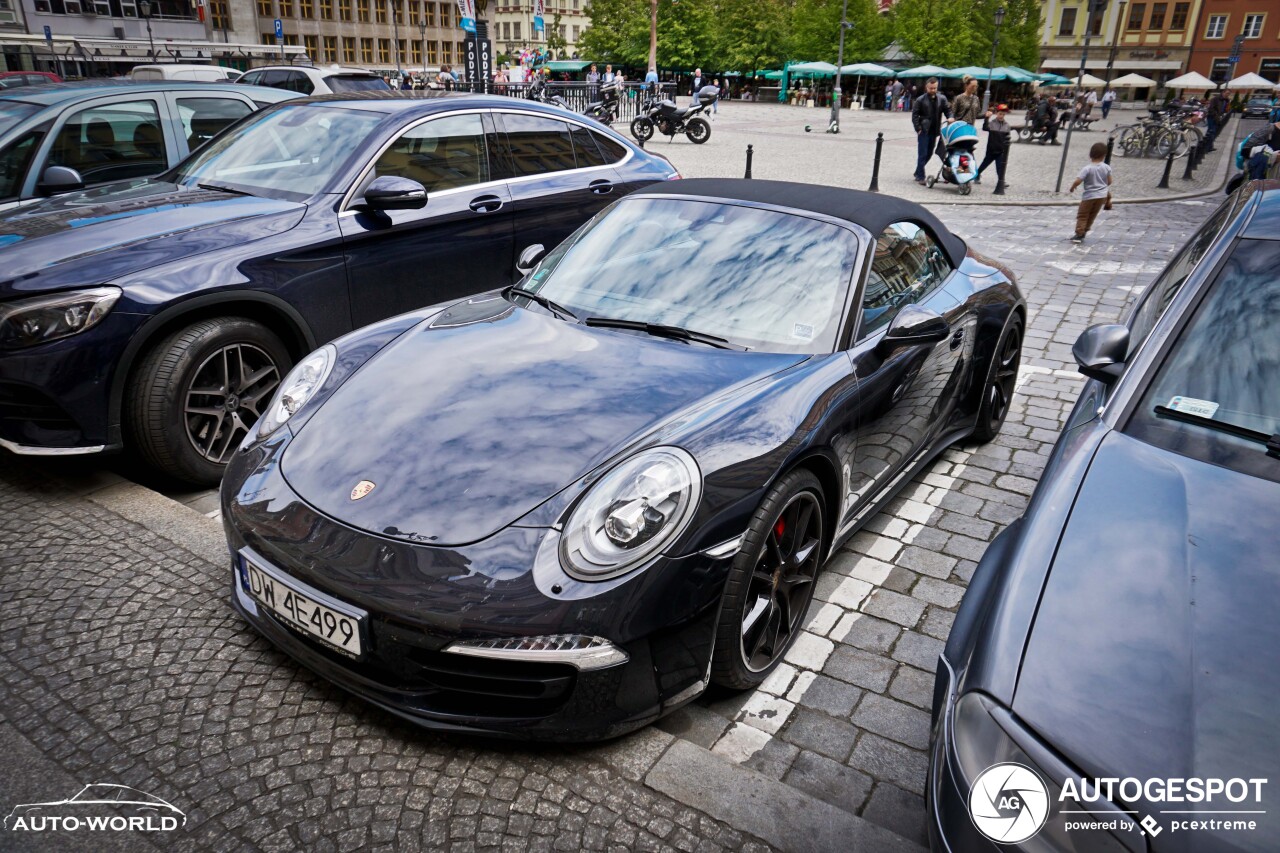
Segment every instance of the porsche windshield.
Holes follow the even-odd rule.
[[[288,105],[250,117],[226,134],[215,139],[176,168],[172,180],[185,186],[224,187],[237,192],[291,200],[304,200],[326,187],[352,153],[361,147],[384,117],[377,112],[313,105]]]
[[[521,285],[569,309],[579,318],[596,317],[675,327],[718,337],[753,350],[794,353],[816,353],[833,351],[857,255],[857,239],[846,229],[808,217],[736,204],[661,198],[623,200],[556,248]]]

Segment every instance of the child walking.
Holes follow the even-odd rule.
[[[1070,187],[1069,192],[1073,193],[1082,183],[1084,188],[1077,213],[1075,231],[1071,241],[1081,243],[1101,210],[1110,208],[1110,186],[1112,182],[1112,169],[1105,161],[1107,145],[1100,142],[1092,145],[1090,149],[1090,164],[1084,167]]]

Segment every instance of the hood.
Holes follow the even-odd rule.
[[[282,471],[292,488],[306,501],[332,517],[369,532],[435,545],[460,545],[478,541],[515,522],[555,494],[644,437],[659,424],[707,400],[805,360],[805,356],[719,350],[622,331],[591,328],[514,306],[500,297],[463,302],[387,346],[336,391],[299,430],[282,457]],[[374,490],[358,501],[350,498],[357,482],[374,482]]]
[[[128,273],[228,245],[235,245],[286,231],[295,226],[307,208],[299,203],[211,191],[183,189],[173,184],[147,180],[109,185],[53,198],[0,216],[0,298],[72,286],[110,282]]]
[[[1280,485],[1185,457],[1113,432],[1103,440],[1083,484],[1062,537],[1031,632],[1013,702],[1014,712],[1088,776],[1154,778],[1222,777],[1269,778],[1262,795],[1271,805],[1195,804],[1155,806],[1175,809],[1276,808],[1280,743],[1275,737],[1275,713],[1280,704],[1280,676],[1274,662],[1280,643],[1280,533],[1272,526],[1280,498]],[[1180,849],[1176,833],[1167,833],[1164,849]],[[1246,833],[1218,840],[1240,845]]]

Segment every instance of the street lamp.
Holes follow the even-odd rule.
[[[1076,86],[1077,90],[1083,86],[1083,78],[1086,72],[1087,58],[1095,15],[1101,15],[1105,10],[1109,0],[1089,0],[1082,57]],[[1062,158],[1054,193],[1060,192],[1071,140],[1073,126],[1077,117],[1073,109],[1072,116],[1072,121],[1068,124],[1066,137],[1063,146]]]
[[[999,31],[1006,14],[1006,9],[1002,6],[996,9],[994,13],[994,21],[995,27],[993,39],[993,43],[989,65],[989,71],[984,92],[982,109],[984,114],[987,112],[990,102],[991,84],[999,37]]]
[[[427,73],[426,57],[427,55],[425,44],[425,35],[427,24],[425,17],[419,19],[418,27],[420,31],[420,38],[423,61],[423,84],[425,85]]]
[[[1122,29],[1124,25],[1124,16],[1127,0],[1119,0],[1117,21],[1113,36],[1113,44],[1110,52],[1106,69],[1106,88],[1109,89],[1113,74],[1113,68],[1119,45]]]
[[[142,0],[139,6],[140,13],[145,18],[150,48],[150,57],[152,64],[156,62],[154,43],[151,24],[151,18],[153,10],[153,4],[147,0]]]
[[[843,63],[843,52],[846,30],[851,29],[853,25],[847,20],[847,14],[848,0],[844,0],[841,14],[837,66],[835,71],[830,122],[827,132],[835,134],[839,132],[839,113],[842,94],[841,83],[841,70]]]
[[[393,46],[397,72],[397,83],[398,85],[403,81],[399,48],[398,29],[399,7],[401,0],[390,0],[392,14],[394,39]]]

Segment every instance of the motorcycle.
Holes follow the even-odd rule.
[[[562,96],[551,93],[542,74],[538,74],[530,84],[527,95],[529,99],[542,103],[568,109],[568,103]]]
[[[582,114],[592,118],[607,126],[617,119],[618,115],[620,95],[620,85],[616,83],[610,83],[600,86],[600,99],[587,105]]]
[[[671,100],[657,100],[657,94],[651,94],[641,107],[641,114],[631,122],[630,132],[641,143],[647,142],[657,130],[673,139],[676,134],[683,133],[694,144],[703,144],[711,137],[711,124],[700,115],[714,100],[716,96],[699,93],[699,102],[682,110]]]

